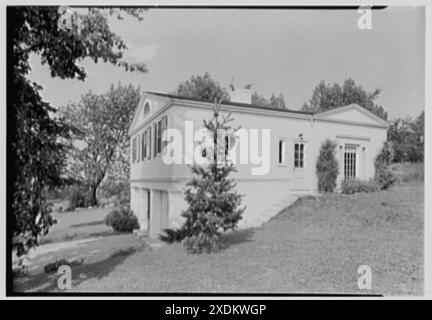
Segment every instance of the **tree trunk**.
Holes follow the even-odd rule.
[[[90,190],[90,195],[89,204],[87,205],[92,206],[97,206],[98,203],[96,195],[98,186],[92,186]]]

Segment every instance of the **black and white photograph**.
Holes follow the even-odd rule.
[[[425,1],[417,4],[358,4],[301,6],[288,3],[224,6],[217,5],[145,3],[27,4],[2,3],[5,20],[2,42],[2,61],[4,73],[3,156],[4,183],[2,215],[6,296],[120,295],[149,296],[280,296],[427,297],[426,248],[430,248],[425,207],[428,138],[425,123],[430,113],[430,62],[427,58],[429,5]],[[266,306],[256,306],[246,311],[262,313]],[[177,312],[174,305],[165,314]]]

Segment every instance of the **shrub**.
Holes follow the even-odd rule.
[[[328,139],[322,144],[320,151],[319,156],[317,160],[316,167],[316,173],[318,180],[318,190],[321,192],[333,192],[336,186],[336,181],[338,174],[338,163],[336,157],[335,158],[336,143]]]
[[[100,184],[100,195],[104,198],[110,198],[120,193],[125,186],[123,181],[117,181],[113,179],[109,178]]]
[[[26,265],[24,263],[24,259],[20,258],[19,257],[17,261],[14,261],[14,264],[12,268],[12,273],[13,279],[22,278],[28,276],[28,269]]]
[[[388,142],[384,142],[383,146],[375,159],[375,167],[385,165],[389,166],[392,162],[394,158],[394,151],[392,143]]]
[[[381,166],[376,169],[375,175],[375,179],[376,183],[380,186],[380,189],[387,189],[393,185],[398,181],[397,177],[395,173],[390,167],[386,166]]]
[[[114,202],[114,205],[119,206],[125,206],[129,205],[130,201],[130,188],[129,184],[127,185],[125,185],[121,191],[116,195],[116,198]]]
[[[69,190],[68,197],[69,201],[69,205],[68,209],[69,211],[78,208],[86,207],[88,199],[88,197],[87,193],[83,189],[78,186],[72,186]]]
[[[163,230],[164,234],[159,235],[159,240],[172,244],[170,243],[181,242],[187,235],[188,237],[188,232],[184,229],[182,228],[178,229],[174,229],[168,228]]]
[[[347,179],[342,181],[341,186],[341,192],[345,194],[353,194],[361,192],[373,192],[378,191],[380,187],[375,180],[372,179],[367,181],[356,179]]]
[[[191,235],[184,238],[183,243],[187,248],[189,252],[196,253],[200,253],[204,251],[208,253],[212,252],[216,252],[223,248],[223,244],[220,238],[220,235],[215,233],[211,234],[200,233],[198,234]]]
[[[107,214],[105,218],[105,224],[112,227],[114,231],[125,232],[131,232],[136,229],[139,229],[139,225],[137,217],[133,213],[130,209],[124,207],[119,209],[116,209]]]
[[[394,152],[391,143],[385,142],[381,150],[377,156],[375,160],[375,174],[374,178],[380,187],[380,189],[387,189],[391,186],[397,182],[397,177],[395,172],[389,167],[392,162],[394,157]]]
[[[415,182],[415,183],[424,181],[424,164],[423,162],[415,163],[406,162],[404,163],[400,163],[392,164],[390,167],[395,173],[398,180],[399,181],[407,183],[408,182]]]

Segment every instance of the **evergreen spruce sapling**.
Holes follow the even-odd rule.
[[[204,149],[202,154],[206,156],[208,163],[201,165],[195,163],[192,167],[193,177],[191,181],[186,184],[185,199],[189,205],[188,209],[181,213],[186,220],[180,232],[184,234],[183,244],[193,253],[217,251],[222,248],[221,234],[226,231],[235,229],[244,212],[245,208],[240,208],[242,196],[235,191],[236,185],[233,179],[228,178],[231,173],[236,171],[234,165],[227,160],[227,153],[228,149],[225,144],[227,140],[233,142],[234,131],[229,124],[232,120],[230,113],[220,121],[220,104],[216,101],[212,119],[204,122],[204,127],[208,130],[213,141],[212,147]]]

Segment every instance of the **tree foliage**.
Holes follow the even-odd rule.
[[[211,78],[211,77],[207,71],[203,76],[198,75],[198,76],[193,75],[190,79],[186,81],[179,84],[177,90],[177,94],[181,96],[187,97],[196,98],[208,101],[215,101],[215,99],[219,100],[228,101],[229,97],[228,92],[218,82]]]
[[[67,120],[79,130],[74,145],[71,149],[68,174],[76,181],[80,182],[90,190],[89,205],[97,205],[97,190],[109,171],[120,165],[120,176],[129,176],[121,166],[128,163],[129,146],[128,131],[135,110],[139,102],[141,90],[130,85],[124,86],[119,84],[116,88],[113,84],[106,94],[95,94],[91,91],[81,97],[81,101],[77,104],[71,103],[64,108],[63,112]]]
[[[213,79],[207,71],[203,76],[196,76],[194,75],[188,80],[179,84],[176,93],[181,96],[201,99],[208,101],[220,100],[221,101],[229,101],[230,99],[229,91],[220,85],[220,83]],[[260,106],[279,109],[286,109],[286,104],[283,94],[276,95],[274,92],[269,99],[266,98],[257,92],[254,92],[251,97],[251,103]],[[235,87],[231,82],[230,87],[231,91],[235,91]],[[251,88],[252,84],[244,86],[247,90]]]
[[[38,244],[39,235],[46,233],[54,222],[49,212],[43,189],[61,184],[68,147],[68,140],[74,131],[72,127],[65,123],[61,116],[55,116],[57,110],[44,101],[40,94],[41,87],[27,78],[30,70],[29,58],[31,54],[37,54],[41,59],[42,64],[47,65],[52,76],[64,79],[69,78],[85,79],[86,73],[80,62],[87,57],[95,62],[102,61],[116,65],[130,71],[146,71],[143,64],[129,64],[121,58],[127,46],[122,39],[110,30],[105,12],[111,15],[122,16],[121,10],[88,9],[87,14],[74,15],[81,20],[81,29],[59,30],[57,25],[59,17],[58,7],[42,7],[22,6],[20,7],[7,7],[8,61],[8,126],[11,130],[8,142],[8,148],[12,154],[10,159],[14,166],[13,170],[8,170],[8,186],[11,195],[8,201],[12,207],[11,220],[13,246],[19,256],[26,253],[30,248]],[[126,9],[125,13],[141,19],[141,11],[137,9]]]
[[[387,189],[395,183],[397,182],[397,178],[395,172],[390,168],[390,164],[393,162],[395,153],[391,142],[386,141],[378,154],[375,159],[374,164],[375,170],[374,179],[381,189]]]
[[[262,95],[257,92],[254,92],[252,96],[252,104],[270,108],[279,109],[286,109],[286,103],[283,95],[279,94],[277,97],[275,93],[272,93],[272,94],[269,100]]]
[[[392,143],[394,151],[394,162],[403,162],[407,161],[414,162],[418,162],[423,161],[424,157],[424,110],[415,120],[409,117],[403,118],[398,118],[392,121],[391,122],[388,131],[388,140]]]
[[[376,100],[382,89],[377,89],[372,92],[368,92],[359,85],[357,85],[353,79],[346,79],[341,87],[338,83],[330,84],[326,84],[324,80],[318,84],[313,91],[312,98],[302,106],[302,110],[312,112],[323,112],[338,107],[355,103],[365,108],[380,117],[386,120],[388,116],[387,113],[381,105],[376,104],[375,100]]]
[[[319,154],[316,165],[316,173],[318,180],[318,190],[321,192],[333,192],[336,186],[336,181],[338,174],[339,168],[335,153],[336,151],[336,143],[328,139],[321,146]]]

